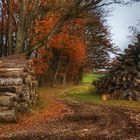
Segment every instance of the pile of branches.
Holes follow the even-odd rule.
[[[101,80],[95,83],[94,83],[98,90],[102,93],[110,94],[110,98],[120,99],[139,100],[140,100],[140,34],[137,36],[138,42],[133,45],[129,45],[127,49],[125,49],[125,53],[124,54],[120,54],[117,58],[116,64],[114,65],[113,66],[109,72],[109,74]]]

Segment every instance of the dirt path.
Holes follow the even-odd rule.
[[[47,89],[47,91],[42,91],[46,93],[42,95],[49,103],[44,109],[39,109],[30,113],[23,115],[17,124],[8,124],[0,126],[0,139],[26,140],[34,139],[35,140],[39,139],[56,140],[101,140],[140,140],[140,111],[124,107],[116,107],[91,104],[84,103],[70,98],[66,96],[67,97],[62,99],[58,97],[62,95],[67,95],[68,91],[76,87],[66,87],[68,88],[63,88]]]

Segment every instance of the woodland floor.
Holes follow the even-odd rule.
[[[33,108],[27,113],[20,115],[18,123],[14,124],[0,124],[0,139],[5,140],[9,139],[10,140],[41,140],[39,139],[48,140],[107,140],[140,140],[140,103],[132,103],[132,106],[130,106],[125,102],[118,103],[113,105],[112,102],[98,101],[90,100],[93,96],[88,96],[90,97],[84,100],[83,95],[88,93],[84,92],[79,97],[74,95],[74,97],[72,92],[76,92],[80,90],[87,90],[85,85],[80,85],[78,86],[73,86],[50,88],[43,88],[39,90],[40,94],[40,99],[37,106]],[[131,104],[131,102],[128,103]]]

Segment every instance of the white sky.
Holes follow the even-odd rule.
[[[124,48],[128,48],[127,47],[130,42],[130,40],[126,37],[131,34],[130,33],[128,28],[129,26],[133,26],[137,24],[140,19],[140,3],[136,3],[134,4],[130,7],[126,6],[120,6],[116,5],[112,8],[114,8],[112,13],[110,14],[113,15],[107,18],[109,26],[111,27],[111,32],[113,36],[112,39],[113,39],[113,43],[121,48],[122,52],[124,49]]]

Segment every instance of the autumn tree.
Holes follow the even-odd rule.
[[[86,1],[82,0],[73,0],[65,1],[67,0],[62,1],[54,0],[55,1],[45,0],[27,0],[21,1],[11,0],[10,2],[7,0],[3,0],[1,1],[1,5],[2,15],[3,19],[1,19],[1,24],[5,24],[5,25],[1,25],[1,28],[5,28],[6,29],[4,30],[9,32],[9,37],[10,38],[10,36],[14,36],[14,45],[12,49],[14,49],[13,53],[21,53],[26,51],[28,53],[41,47],[42,47],[42,43],[49,41],[55,34],[60,32],[61,31],[64,24],[70,20],[76,18],[82,13],[86,11],[94,10],[101,6],[108,5],[115,2],[116,3],[121,3],[121,1],[119,0],[112,0],[108,2],[102,2],[102,0],[90,0]],[[53,11],[60,11],[61,13],[62,14],[56,16],[59,17],[58,21],[54,24],[52,29],[49,30],[48,34],[38,42],[32,46],[29,42],[29,33],[34,25],[33,23],[43,16],[49,15],[48,14]],[[12,29],[11,29],[14,24],[16,26],[16,30],[12,35]],[[8,22],[9,26],[8,25],[7,27],[6,22]],[[10,41],[13,39],[11,39],[6,39]],[[13,19],[13,21],[11,17],[15,18]],[[27,46],[31,46],[32,47],[27,47]],[[0,29],[3,30],[5,29]]]
[[[97,20],[100,24],[100,15],[97,16],[99,18],[96,18],[96,12],[98,14],[101,9],[101,7],[109,5],[113,3],[123,3],[123,1],[117,0],[106,1],[100,0],[65,0],[61,1],[57,0],[22,0],[18,1],[14,0],[0,0],[1,8],[1,15],[0,24],[1,36],[0,34],[1,42],[0,46],[1,50],[1,55],[7,55],[21,53],[25,53],[28,57],[32,57],[36,65],[35,67],[36,71],[40,74],[46,71],[50,67],[53,71],[53,78],[52,83],[54,83],[59,75],[63,75],[63,81],[69,78],[68,77],[73,79],[81,73],[86,52],[85,37],[85,32],[92,30],[93,26],[91,27],[85,25],[90,17],[89,15],[93,16],[95,19],[94,27]],[[92,32],[95,43],[100,42],[94,38],[98,38],[102,31],[101,29],[98,35],[94,31],[104,27],[99,25]],[[63,56],[66,56],[66,60],[65,71],[61,72],[62,70]],[[100,46],[108,42],[109,40],[105,39],[101,39],[103,40]],[[95,13],[94,16],[90,13]],[[99,46],[95,45],[93,46],[97,47]]]
[[[117,50],[118,51],[120,50],[111,43],[111,39],[109,29],[110,28],[106,25],[105,24],[101,17],[97,16],[99,15],[95,15],[87,22],[85,30],[86,34],[85,33],[86,38],[86,42],[88,46],[87,49],[87,57],[88,65],[91,70],[98,69],[106,69],[111,63],[110,53],[112,53],[116,54]]]
[[[64,25],[62,31],[58,34],[53,37],[47,44],[48,45],[48,49],[47,50],[44,45],[44,51],[41,48],[42,52],[41,53],[46,52],[46,56],[47,55],[44,60],[49,60],[49,68],[52,69],[53,73],[52,85],[54,85],[55,81],[56,81],[57,77],[61,77],[62,81],[66,83],[67,80],[65,79],[68,79],[67,75],[70,71],[69,68],[77,69],[78,70],[79,68],[75,66],[79,66],[82,64],[85,57],[85,50],[84,33],[84,20],[82,19],[76,19],[78,20],[74,20]],[[33,39],[33,44],[35,41],[35,43],[43,37],[48,31],[48,27],[49,25],[50,29],[55,21],[55,18],[54,20],[51,14],[50,17],[47,17],[48,20],[44,20],[44,19],[36,24],[35,32],[37,32],[36,38]],[[41,61],[40,57],[39,57],[34,60],[38,61],[37,60],[41,63],[37,63],[42,66],[40,59]],[[50,53],[50,56],[53,56],[53,59],[52,57],[48,58],[48,53]],[[37,65],[37,68],[43,68],[41,67]],[[46,26],[40,26],[40,24],[43,25],[48,25]],[[74,61],[75,65],[72,64]],[[39,55],[40,53],[40,51],[38,51]]]

